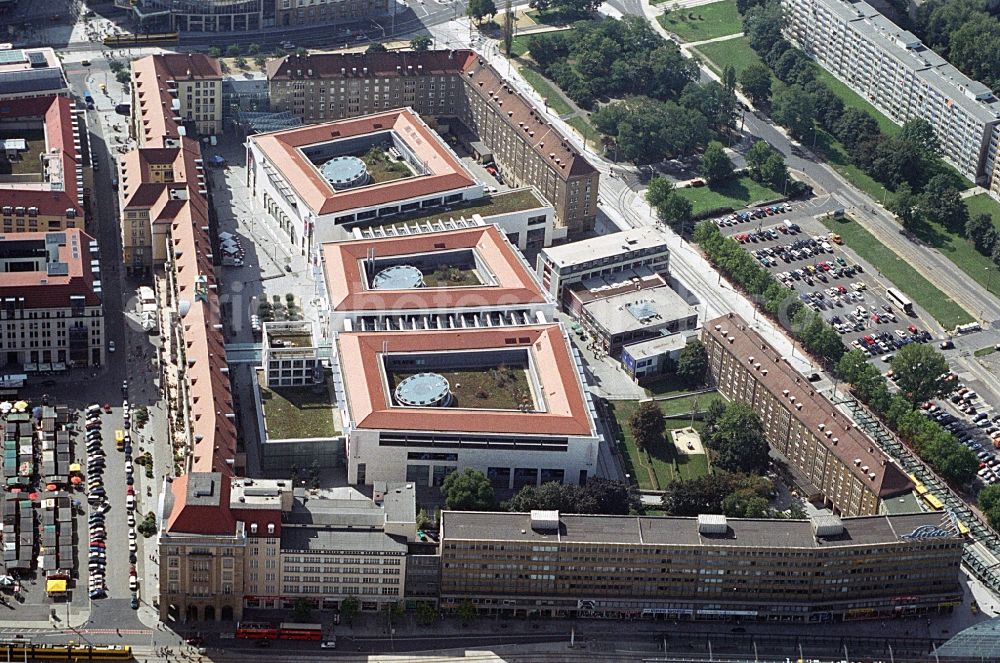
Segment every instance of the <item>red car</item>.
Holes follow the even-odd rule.
[[[131,485],[130,484],[127,488],[127,495],[133,495],[135,494],[134,489],[135,488]]]
[[[918,329],[912,324],[907,327],[907,330],[912,334],[918,333]]]
[[[110,404],[105,403],[102,407],[103,411],[108,414],[111,414],[112,410]]]
[[[90,542],[90,546],[93,547],[105,548],[106,546],[105,542],[100,540],[91,540]]]

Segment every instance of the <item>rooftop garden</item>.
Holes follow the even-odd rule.
[[[5,152],[0,150],[0,176],[7,175],[27,175],[36,174],[41,179],[42,169],[38,155],[46,150],[44,131],[40,129],[34,130],[6,130],[0,129],[0,140],[13,139],[24,139],[26,143],[26,150],[18,153],[17,158],[8,161]]]
[[[393,158],[389,153],[379,146],[374,146],[360,158],[365,164],[370,175],[372,185],[390,181],[412,177],[413,173],[408,165],[403,161]]]
[[[460,216],[470,217],[474,214],[479,214],[485,217],[495,215],[523,211],[539,207],[546,203],[538,201],[531,189],[523,189],[496,194],[461,205],[455,205],[446,210],[440,210],[428,213],[424,212],[414,216],[402,218],[397,222],[384,227],[399,227],[405,224],[428,222]]]
[[[261,394],[268,439],[300,439],[333,437],[339,433],[334,416],[334,408],[329,394],[325,388],[317,394],[311,387],[277,387],[269,388],[261,384]]]
[[[432,271],[424,271],[423,275],[425,287],[444,287],[467,286],[481,285],[482,283],[475,269],[462,266],[442,266]]]
[[[528,382],[527,367],[519,366],[498,365],[493,367],[466,367],[454,370],[434,370],[433,372],[448,380],[453,398],[452,407],[471,409],[486,409],[517,410],[524,406],[534,409],[535,403]],[[410,370],[405,371],[386,369],[390,393],[394,392],[397,385],[405,378],[424,371]]]

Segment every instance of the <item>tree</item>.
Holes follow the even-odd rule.
[[[440,489],[447,508],[451,510],[474,511],[487,511],[495,507],[495,499],[492,485],[486,476],[480,472],[471,468],[465,468],[464,470],[451,472],[444,480]]]
[[[219,62],[221,74],[222,73],[224,74],[229,72],[230,68],[228,64],[225,60],[220,60]]]
[[[726,513],[723,504],[730,495],[739,492],[744,501],[751,497],[770,498],[774,493],[774,484],[765,477],[750,476],[725,472],[718,472],[688,480],[676,480],[667,485],[663,498],[663,504],[668,513],[675,516],[694,516],[704,514],[719,514]]]
[[[856,108],[847,107],[843,113],[830,128],[835,137],[843,143],[848,152],[853,155],[859,144],[869,141],[881,134],[876,120],[869,114]]]
[[[505,7],[502,29],[502,41],[505,55],[509,58],[511,56],[513,41],[515,30],[515,16],[512,7],[511,0],[507,0]]]
[[[240,55],[242,50],[240,45],[236,44],[232,44],[226,47],[226,56],[231,58]]]
[[[957,188],[953,185],[950,177],[946,174],[939,174],[931,178],[926,184],[921,201],[921,211],[928,220],[941,224],[955,231],[963,231],[968,218],[968,210]]]
[[[755,105],[760,105],[769,103],[771,95],[771,75],[769,69],[761,63],[752,63],[742,70],[738,76],[739,84],[742,89],[751,99]]]
[[[940,144],[932,126],[924,119],[917,118],[908,121],[901,128],[899,135],[900,139],[911,144],[928,160],[934,160],[941,156]]]
[[[675,228],[682,227],[690,220],[692,212],[691,202],[682,197],[677,193],[673,184],[670,180],[658,176],[651,180],[646,193],[646,199],[656,211],[660,221]]]
[[[307,623],[311,621],[312,607],[309,602],[303,599],[298,599],[294,604],[292,615],[292,622]]]
[[[478,613],[475,605],[469,600],[465,600],[459,604],[456,611],[457,615],[463,623],[468,623],[476,619]]]
[[[717,184],[732,178],[734,170],[734,166],[721,143],[716,141],[711,141],[702,156],[700,166],[700,174],[711,184]]]
[[[911,230],[919,223],[920,198],[914,194],[912,189],[908,183],[902,183],[896,190],[894,195],[890,196],[887,203],[887,208],[899,218],[904,228]]]
[[[985,487],[978,494],[977,501],[979,508],[985,515],[991,527],[995,529],[1000,529],[1000,485],[994,484]]]
[[[787,167],[781,154],[776,151],[772,151],[760,169],[760,177],[762,182],[767,184],[777,190],[783,191],[788,177]]]
[[[710,433],[714,428],[719,420],[726,411],[726,405],[724,401],[718,399],[714,399],[710,403],[703,416],[703,422],[706,430]]]
[[[726,91],[731,93],[735,91],[737,80],[737,74],[735,68],[728,63],[724,68],[722,76],[722,83],[723,87]]]
[[[744,14],[743,23],[744,32],[752,49],[758,52],[765,53],[773,49],[774,45],[785,41],[782,36],[781,30],[782,24],[782,10],[780,4],[776,2],[772,2],[756,6],[750,9]]]
[[[655,401],[649,400],[640,403],[629,419],[629,428],[637,447],[648,451],[661,442],[666,428],[666,423],[664,415]]]
[[[488,16],[492,18],[497,12],[497,8],[493,0],[470,0],[468,4],[467,11],[468,16],[475,20],[478,25],[482,23],[483,18]]]
[[[129,85],[131,78],[130,73],[128,69],[122,69],[114,73],[116,81],[123,85]]]
[[[679,353],[677,373],[678,377],[690,385],[699,385],[704,383],[708,367],[708,360],[706,348],[702,342],[696,339],[685,346]]]
[[[994,245],[991,257],[992,262],[1000,269],[1000,241],[996,241]]]
[[[357,598],[353,596],[349,596],[340,601],[339,613],[342,620],[347,622],[350,625],[352,625],[360,612],[360,604]]]
[[[418,530],[424,530],[431,529],[434,525],[426,509],[422,507],[418,511],[415,518],[415,523]]]
[[[745,159],[752,179],[759,182],[764,181],[763,174],[763,170],[766,162],[772,155],[778,153],[764,140],[757,140],[751,146],[745,155]]]
[[[946,392],[948,388],[947,383],[943,378],[949,371],[947,360],[930,345],[914,343],[902,347],[895,354],[890,364],[894,373],[894,379],[902,394],[912,403],[919,403]]]
[[[801,139],[808,135],[814,130],[816,111],[813,97],[797,84],[790,85],[779,85],[772,96],[772,116],[776,122],[786,127],[794,137]]]
[[[768,518],[771,514],[770,503],[767,498],[756,495],[749,491],[741,490],[729,494],[722,500],[722,509],[725,516],[733,518]]]
[[[981,253],[985,255],[990,255],[996,240],[996,232],[993,223],[992,216],[988,213],[981,213],[969,218],[965,225],[965,237],[974,244],[975,248]]]
[[[266,57],[260,54],[254,57],[254,63],[257,68],[261,70],[265,69],[266,63]]]
[[[426,51],[430,49],[433,39],[427,35],[419,35],[410,40],[410,47],[415,51]]]
[[[245,69],[247,65],[247,61],[245,57],[239,54],[236,58],[234,62],[237,68],[241,70]]]
[[[764,437],[762,424],[759,415],[748,405],[738,402],[728,404],[725,412],[717,422],[708,443],[717,451],[715,466],[731,472],[744,472],[752,474],[763,474],[769,465],[769,448]]]
[[[416,605],[416,621],[422,626],[430,626],[434,624],[440,619],[440,614],[433,604],[433,603],[422,601]]]
[[[371,53],[384,53],[388,51],[385,45],[379,42],[372,42],[367,48],[365,52],[370,54]]]
[[[295,51],[296,56],[301,57],[299,58],[304,57],[308,54],[308,50],[304,47],[298,47]]]
[[[248,44],[247,53],[248,55],[255,56],[259,54],[261,50],[259,44],[255,43]]]
[[[218,58],[221,56],[221,52],[219,48],[213,46],[208,49],[207,53],[210,58]]]

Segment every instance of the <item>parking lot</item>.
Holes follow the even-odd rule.
[[[834,235],[813,218],[816,209],[797,202],[750,209],[715,220],[723,233],[735,239],[780,281],[795,292],[801,302],[819,313],[841,334],[846,345],[861,349],[867,356],[875,358],[882,369],[895,350],[908,343],[929,341],[933,338],[914,315],[910,315],[886,295],[888,285]]]

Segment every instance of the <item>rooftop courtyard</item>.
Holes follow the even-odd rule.
[[[9,175],[37,175],[37,181],[42,181],[42,167],[38,156],[46,150],[44,131],[40,128],[28,130],[18,129],[7,129],[0,125],[0,141],[15,139],[24,139],[27,148],[23,151],[17,151],[16,156],[9,160],[7,154],[0,150],[0,176]]]
[[[406,407],[398,398],[396,388],[401,382],[413,376],[424,374],[435,388],[443,388],[451,392],[446,407],[469,409],[520,410],[539,410],[529,380],[529,366],[523,352],[504,352],[502,356],[493,357],[494,352],[478,353],[457,352],[428,355],[414,361],[403,355],[390,355],[384,360],[387,383],[393,406]],[[447,385],[441,384],[440,377],[447,381]],[[414,363],[420,368],[410,368]]]
[[[510,192],[495,194],[473,201],[466,205],[453,205],[447,210],[443,210],[406,217],[401,217],[399,221],[395,223],[377,224],[386,227],[398,227],[415,223],[431,222],[452,217],[463,217],[470,218],[474,214],[479,214],[484,217],[523,211],[547,205],[538,199],[531,189],[519,189]]]
[[[489,272],[488,268],[473,248],[458,249],[371,259],[363,261],[368,274],[370,288],[376,290],[395,290],[420,288],[495,285],[495,280]]]
[[[325,386],[318,394],[310,387],[276,387],[268,388],[263,385],[263,372],[258,372],[258,377],[268,439],[300,439],[333,437],[339,434],[334,415],[334,406],[331,397]]]

